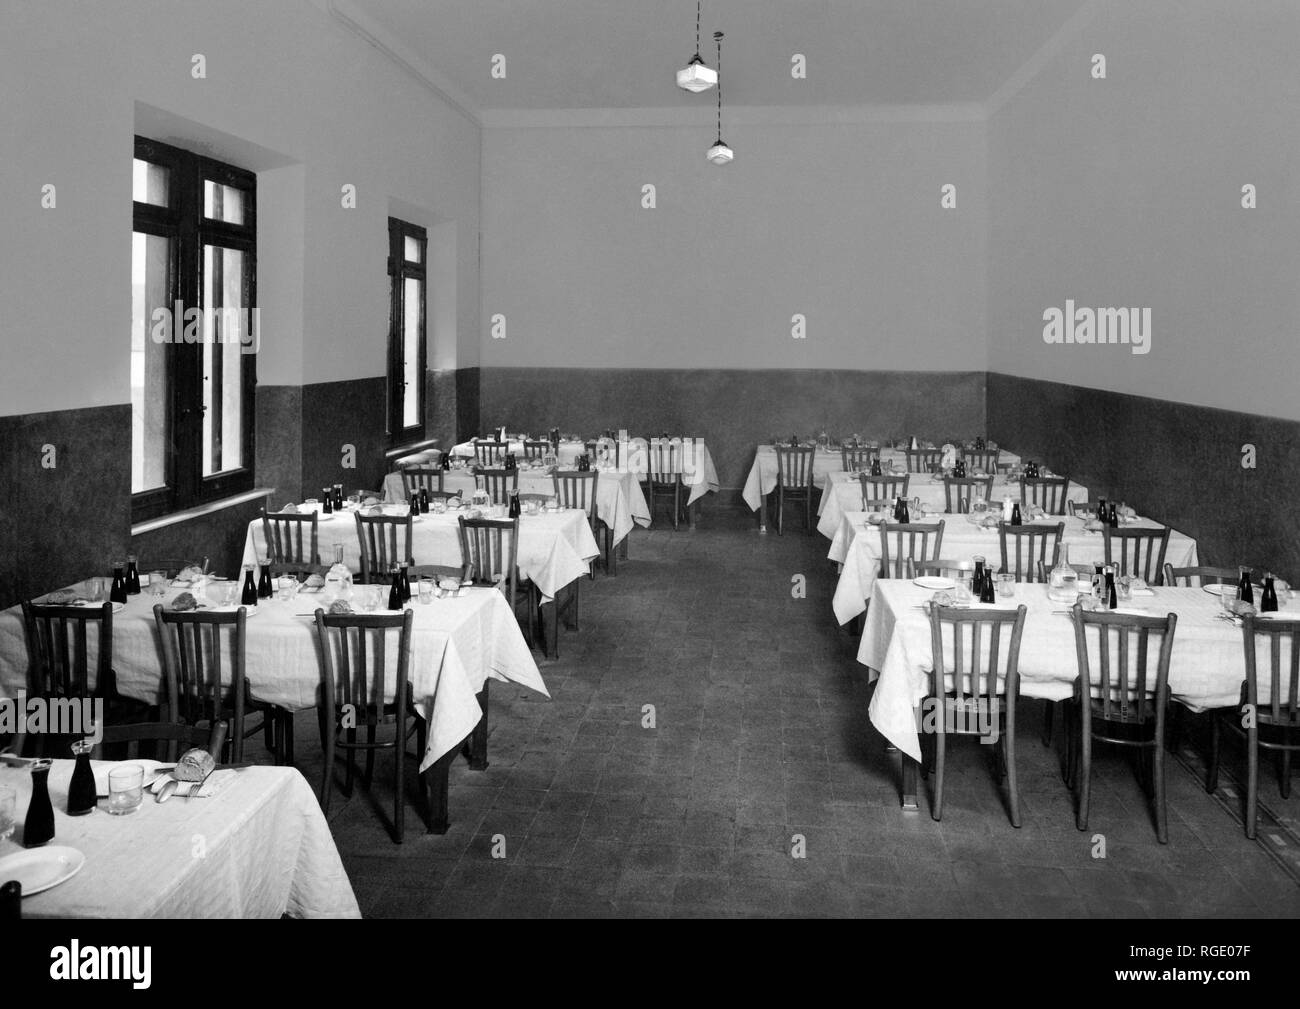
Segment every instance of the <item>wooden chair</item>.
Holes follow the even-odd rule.
[[[509,446],[504,442],[500,442],[493,439],[473,439],[475,464],[485,467],[496,467],[504,463],[505,456]]]
[[[974,449],[962,448],[961,454],[969,470],[975,470],[992,476],[998,472],[1000,453],[1000,449]]]
[[[532,501],[544,506],[549,500],[552,495],[543,493],[521,492],[517,495],[522,506],[531,501]]]
[[[343,749],[346,760],[344,794],[351,796],[355,772],[354,754],[359,751],[366,753],[365,785],[371,784],[375,752],[392,749],[395,757],[395,791],[392,839],[399,844],[403,842],[405,817],[405,768],[407,743],[413,732],[417,738],[417,761],[426,749],[426,724],[415,708],[409,676],[413,614],[409,609],[399,614],[328,614],[317,608],[315,618],[321,657],[323,683],[320,727],[324,759],[320,800],[323,812],[328,815],[333,783],[333,772],[336,750]],[[394,631],[397,640],[391,693],[388,688],[388,665]],[[395,722],[393,739],[377,740],[378,726]],[[355,719],[347,728],[340,725],[339,708],[352,713]],[[357,741],[357,727],[365,726],[366,740]]]
[[[777,460],[777,529],[779,535],[783,535],[784,506],[787,497],[795,501],[802,501],[805,507],[805,525],[808,532],[813,530],[813,483],[816,446],[791,446],[775,445]]]
[[[933,560],[913,561],[909,574],[914,578],[927,576],[946,578],[959,582],[973,577],[974,565],[973,561],[950,558],[937,558]]]
[[[461,500],[463,493],[463,489],[458,489],[454,491],[440,490],[428,491],[428,497],[430,501],[440,500],[449,504],[454,500]]]
[[[515,469],[499,469],[486,468],[479,471],[479,487],[487,492],[494,504],[508,504],[510,495],[517,491],[519,471]]]
[[[561,507],[567,509],[580,509],[586,512],[591,531],[599,543],[601,536],[601,529],[596,511],[599,472],[595,471],[557,470],[553,476],[555,494]],[[606,526],[604,551],[607,573],[610,569],[611,532]],[[595,571],[594,564],[589,570],[589,575],[594,581]]]
[[[166,744],[161,748],[162,756],[155,759],[174,764],[183,751],[193,748],[205,748],[220,765],[228,731],[228,723],[222,720],[208,728],[170,721],[154,721],[104,727],[100,743],[101,747],[124,747],[126,759],[137,759],[141,756],[139,744],[145,742]]]
[[[194,611],[169,611],[160,602],[152,607],[170,707],[167,720],[198,726],[223,721],[229,723],[229,760],[242,762],[245,738],[262,731],[267,748],[276,756],[276,763],[293,763],[292,712],[253,700],[246,677],[246,606],[231,612]],[[247,716],[255,713],[261,720],[250,725]]]
[[[907,497],[910,481],[910,474],[872,476],[868,474],[859,474],[859,479],[863,501],[863,510],[874,510],[866,506],[868,502],[885,500],[891,504],[899,497]]]
[[[1300,620],[1246,617],[1242,621],[1246,676],[1241,686],[1240,703],[1236,708],[1220,709],[1211,715],[1211,750],[1208,763],[1206,789],[1213,794],[1218,785],[1221,729],[1226,728],[1242,738],[1246,744],[1247,774],[1245,832],[1247,838],[1254,839],[1257,833],[1259,758],[1261,749],[1275,753],[1278,758],[1279,791],[1283,799],[1290,798],[1291,754],[1300,751]],[[1264,691],[1260,691],[1258,647],[1266,645],[1266,678]],[[1246,712],[1253,712],[1253,718],[1245,717]],[[1281,664],[1286,655],[1286,668]]]
[[[370,517],[357,511],[355,515],[361,565],[360,583],[365,584],[388,584],[392,566],[412,562],[411,548],[412,542],[412,518],[409,514],[400,516],[375,515]],[[402,534],[399,546],[399,530]]]
[[[932,473],[938,469],[942,453],[940,449],[916,448],[918,449],[905,448],[907,472],[911,474]]]
[[[932,818],[938,822],[942,817],[947,735],[989,736],[996,720],[997,743],[1007,783],[1008,813],[1013,827],[1021,826],[1016,768],[1015,717],[1019,689],[1018,660],[1027,608],[1022,604],[1015,609],[989,610],[932,606],[930,612],[933,663],[927,705],[923,705],[922,732],[933,736],[935,784]],[[1002,646],[1004,630],[1010,636],[1003,653]],[[945,641],[945,626],[950,628]]]
[[[51,702],[88,699],[102,701],[107,709],[115,695],[115,675],[111,666],[113,642],[112,603],[96,607],[45,605],[23,600],[21,605],[29,657],[28,696]],[[73,737],[43,731],[39,737],[41,755],[52,757],[66,757]],[[22,752],[25,734],[18,734],[15,752]],[[94,638],[96,657],[92,663],[89,657],[89,643]],[[105,721],[120,720],[109,717],[107,710]]]
[[[444,471],[440,468],[413,466],[402,469],[402,478],[407,502],[418,496],[420,490],[424,489],[432,497],[434,492],[442,492],[444,488]]]
[[[879,526],[881,541],[881,578],[907,578],[914,565],[933,561],[939,556],[945,524],[943,519],[936,524],[922,523],[900,523],[882,522]],[[890,535],[894,537],[895,545],[891,552]],[[933,537],[933,546],[929,544]]]
[[[549,442],[542,440],[525,440],[523,443],[523,453],[525,461],[532,462],[540,462],[549,451],[551,447]]]
[[[1178,587],[1200,587],[1210,584],[1220,584],[1235,585],[1239,583],[1240,569],[1208,566],[1194,566],[1177,568],[1166,562],[1163,567],[1164,577],[1163,585]]]
[[[986,503],[991,499],[994,478],[991,474],[984,477],[944,477],[945,509],[948,513],[967,514],[970,510],[971,502],[977,497],[982,497]]]
[[[1064,531],[1064,521],[1053,524],[1026,524],[1015,526],[1005,522],[998,522],[1002,570],[1014,574],[1016,581],[1034,582],[1047,580],[1042,576],[1055,566],[1059,558],[1060,546]],[[1014,564],[1011,559],[1010,541],[1014,541]]]
[[[682,442],[671,439],[667,441],[650,438],[646,473],[650,511],[653,519],[656,503],[661,500],[671,501],[672,524],[676,532],[679,528],[682,511]]]
[[[1100,500],[1090,498],[1084,501],[1066,500],[1066,514],[1072,517],[1083,517],[1083,513],[1087,513],[1090,516],[1095,516]]]
[[[264,538],[272,578],[285,574],[297,576],[317,573],[324,574],[329,568],[321,563],[318,546],[318,513],[314,511],[268,513],[263,507],[261,514]]]
[[[1046,515],[1066,515],[1066,505],[1068,496],[1069,480],[1068,476],[1054,476],[1033,478],[1021,477],[1021,501],[1024,506],[1032,504],[1042,508]]]
[[[1075,825],[1082,831],[1088,828],[1093,740],[1138,749],[1143,783],[1154,800],[1157,840],[1164,845],[1168,840],[1164,764],[1169,665],[1178,615],[1159,617],[1103,611],[1087,612],[1078,602],[1072,609],[1079,674],[1072,699],[1067,704],[1067,779],[1076,788],[1078,805]],[[1152,650],[1148,639],[1154,633],[1159,639],[1154,675],[1149,668]],[[1090,658],[1088,628],[1095,628],[1096,662]],[[1117,664],[1113,664],[1112,648],[1117,653]]]
[[[861,472],[869,469],[871,460],[879,454],[879,449],[866,445],[841,445],[842,469],[846,472]]]
[[[1144,528],[1112,528],[1106,525],[1102,531],[1103,535],[1105,563],[1117,565],[1118,574],[1139,577],[1151,585],[1163,584],[1164,575],[1163,571],[1170,532],[1168,527],[1158,529]]]
[[[461,515],[458,520],[461,551],[472,584],[499,587],[504,592],[513,612],[518,614],[518,603],[521,598],[527,603],[526,631],[530,646],[536,642],[540,596],[532,582],[526,579],[520,584],[517,562],[519,519],[471,519]]]

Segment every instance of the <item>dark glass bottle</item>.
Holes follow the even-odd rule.
[[[513,492],[510,497],[508,514],[511,519],[519,518],[521,514],[521,509],[518,492]]]
[[[870,472],[872,476],[877,477],[882,476],[882,471],[880,457],[872,457]]]
[[[333,504],[336,511],[343,511],[343,486],[340,482],[333,485]]]
[[[412,496],[409,503],[409,514],[413,517],[418,517],[421,513],[421,502],[418,494]]]
[[[110,601],[114,603],[125,603],[127,600],[127,588],[122,566],[114,566],[110,594]]]
[[[1114,566],[1109,566],[1105,569],[1104,580],[1104,587],[1105,599],[1107,608],[1113,610],[1118,608],[1118,601]]]
[[[54,836],[55,830],[54,817],[48,787],[48,775],[53,762],[48,759],[39,759],[32,762],[30,766],[32,792],[24,824],[23,843],[27,848],[36,847],[48,843]]]
[[[1100,523],[1105,525],[1108,521],[1107,502],[1105,498],[1098,498],[1097,507],[1096,519]]]
[[[70,782],[67,803],[67,812],[71,817],[91,813],[97,807],[97,794],[93,771],[90,764],[90,755],[94,744],[88,740],[81,740],[71,746],[76,760]]]
[[[1253,590],[1250,578],[1250,569],[1246,567],[1240,567],[1240,573],[1238,587],[1238,599],[1245,603],[1253,604],[1254,601]]]
[[[964,479],[966,476],[966,465],[964,459],[959,458],[955,463],[954,472],[954,476],[959,479]]]
[[[392,579],[388,603],[388,609],[391,611],[400,611],[402,608],[402,598],[401,583],[399,570],[395,564],[392,568]]]
[[[241,605],[246,606],[256,606],[258,601],[258,590],[254,578],[252,565],[245,565],[244,570],[244,583],[241,596]]]
[[[451,459],[450,452],[442,452],[440,463],[442,471],[450,471],[450,461]]]
[[[900,499],[901,501],[901,517],[900,521],[905,524],[910,523],[910,513],[908,500],[905,497]]]
[[[1105,582],[1103,570],[1103,565],[1098,563],[1094,565],[1094,573],[1091,580],[1092,588],[1092,595],[1101,600]]]
[[[1012,515],[1010,521],[1010,525],[1015,526],[1019,526],[1023,524],[1020,502],[1013,503]]]
[[[128,555],[127,559],[126,582],[126,590],[129,595],[139,595],[141,590],[136,555]]]
[[[0,921],[8,922],[21,920],[22,916],[22,886],[20,881],[11,880],[0,886]]]
[[[1107,518],[1110,528],[1118,528],[1120,523],[1117,506],[1113,500],[1108,504],[1108,514]]]
[[[991,567],[986,567],[979,600],[983,603],[994,603],[996,600],[996,593],[994,577]]]
[[[976,555],[973,559],[974,566],[973,583],[973,590],[982,593],[982,582],[985,569],[985,558],[981,555]]]
[[[412,594],[407,569],[407,565],[404,563],[399,566],[400,592],[403,603],[410,601]]]
[[[324,488],[322,494],[322,514],[333,514],[333,496],[330,488]]]
[[[1270,571],[1265,573],[1260,605],[1260,612],[1278,612],[1278,600],[1275,588],[1274,577]]]
[[[504,462],[504,469],[507,471],[514,471],[517,467],[517,463],[513,453],[507,453]]]
[[[421,514],[427,514],[429,510],[429,493],[427,488],[421,487],[419,491],[419,505]]]
[[[269,558],[264,558],[260,566],[260,570],[257,593],[259,599],[264,599],[271,598],[274,594],[274,586],[270,568]]]

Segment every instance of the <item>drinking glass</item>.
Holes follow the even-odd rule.
[[[420,603],[426,605],[431,604],[433,597],[433,585],[430,576],[426,575],[419,576],[418,591],[418,595]]]
[[[1015,578],[1013,573],[1007,572],[1002,572],[997,575],[997,592],[1000,598],[1014,598],[1015,594]]]
[[[367,613],[373,613],[377,608],[379,604],[380,589],[367,589],[360,599],[362,610]]]
[[[297,580],[290,576],[283,576],[279,579],[278,592],[280,600],[286,602],[293,598],[297,584]]]
[[[138,764],[128,764],[109,769],[108,777],[109,793],[108,812],[115,815],[128,815],[137,811],[142,802],[143,786],[143,767]]]
[[[0,841],[8,839],[14,832],[16,825],[15,813],[16,809],[16,791],[13,787],[0,785]]]
[[[1121,603],[1131,601],[1132,595],[1133,577],[1129,575],[1122,575],[1117,581],[1117,600]]]
[[[149,574],[149,586],[151,594],[156,597],[162,597],[165,593],[168,587],[168,579],[165,571],[154,571]]]

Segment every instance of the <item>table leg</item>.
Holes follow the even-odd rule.
[[[623,539],[619,545],[620,557],[626,561],[629,557],[629,544],[631,536],[631,531]]]
[[[902,786],[902,809],[919,809],[917,798],[918,790],[918,763],[907,754],[900,751]]]
[[[482,712],[481,717],[470,736],[468,759],[471,770],[482,771],[488,767],[487,748],[489,697],[490,680],[485,682],[482,690],[478,693],[477,698]]]
[[[445,754],[421,775],[428,804],[428,818],[427,832],[433,834],[446,834],[449,825],[448,806],[448,775],[449,767],[458,750],[454,748]]]
[[[540,608],[543,654],[548,658],[558,658],[558,631],[557,608],[555,599],[542,604]]]

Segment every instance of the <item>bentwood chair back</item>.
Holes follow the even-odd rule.
[[[1034,582],[1040,580],[1043,572],[1049,572],[1057,564],[1064,530],[1064,521],[1053,524],[1023,524],[1017,527],[1004,521],[998,523],[1002,570],[1014,574],[1014,581]]]
[[[1048,515],[1066,515],[1069,481],[1068,476],[1033,477],[1021,477],[1021,500],[1023,506],[1036,505]]]
[[[887,500],[892,503],[899,497],[907,498],[910,482],[910,474],[872,476],[867,472],[858,476],[864,503],[864,510],[870,510],[865,503],[871,501]]]
[[[1240,568],[1201,566],[1175,567],[1167,562],[1163,567],[1164,575],[1163,585],[1177,587],[1201,587],[1212,584],[1236,585],[1240,577]]]
[[[363,515],[359,510],[355,516],[361,564],[361,582],[365,584],[386,584],[393,566],[412,562],[412,518],[409,514],[397,516],[381,515]]]
[[[1139,750],[1143,783],[1153,793],[1157,839],[1162,844],[1168,841],[1164,766],[1169,667],[1177,621],[1176,613],[1161,617],[1105,611],[1085,611],[1079,602],[1072,608],[1078,668],[1073,700],[1067,705],[1068,739],[1067,776],[1076,787],[1078,808],[1075,822],[1079,830],[1088,829],[1093,741],[1098,741]]]
[[[785,446],[777,444],[775,448],[777,459],[777,491],[778,501],[777,524],[778,534],[783,535],[784,504],[787,498],[804,503],[806,531],[812,532],[813,505],[812,500],[816,446]]]
[[[505,594],[513,612],[518,613],[518,603],[521,598],[527,603],[527,620],[525,628],[531,646],[536,639],[540,598],[533,583],[525,578],[521,586],[518,570],[519,519],[475,519],[459,516],[459,534],[462,557],[472,585],[499,586]]]
[[[318,512],[287,512],[269,513],[263,508],[261,512],[263,532],[270,571],[273,577],[285,574],[293,575],[323,573],[326,569],[321,563],[318,546]]]
[[[532,462],[540,462],[550,449],[550,443],[543,440],[525,440],[523,443],[523,453],[525,461]]]
[[[219,721],[208,727],[190,725],[182,722],[154,721],[119,725],[106,726],[102,731],[101,746],[126,746],[125,759],[136,759],[141,756],[139,743],[164,743],[161,757],[155,758],[171,763],[175,763],[181,753],[192,748],[201,748],[212,754],[220,766],[229,728],[228,722]]]
[[[441,492],[444,488],[444,471],[440,468],[412,466],[402,469],[402,476],[407,501],[413,500],[422,488],[427,492]]]
[[[487,492],[494,504],[508,504],[510,495],[518,489],[519,469],[503,469],[485,468],[480,471],[479,475],[480,487]]]
[[[945,509],[948,513],[965,514],[970,512],[972,503],[978,496],[988,502],[991,498],[994,478],[991,474],[983,477],[944,477]]]
[[[474,439],[473,443],[475,463],[480,466],[499,466],[503,463],[509,446],[504,442],[499,442],[493,439]]]
[[[913,448],[906,448],[905,454],[908,473],[920,474],[933,472],[938,468],[942,453],[940,449]]]
[[[973,470],[990,475],[997,473],[1000,455],[1000,449],[974,449],[962,448],[961,454],[969,470]]]
[[[587,513],[589,524],[595,529],[598,478],[600,474],[596,471],[557,470],[553,476],[555,495],[563,509],[580,509]]]
[[[1171,529],[1165,527],[1157,529],[1132,527],[1115,529],[1105,525],[1102,530],[1103,536],[1105,563],[1117,565],[1119,575],[1129,575],[1142,578],[1150,585],[1163,584],[1165,558]]]
[[[878,456],[879,452],[877,448],[866,445],[846,445],[841,445],[842,468],[846,473],[861,472],[869,469],[872,459]]]
[[[881,576],[887,578],[913,577],[910,573],[915,565],[933,561],[939,556],[945,524],[943,519],[936,524],[924,523],[901,523],[883,522],[879,525],[881,540]]]
[[[653,517],[656,504],[661,500],[670,502],[673,527],[675,531],[679,528],[682,511],[682,445],[680,440],[652,438],[649,442],[649,453],[646,468],[650,510]]]
[[[992,737],[1001,750],[1007,783],[1008,814],[1013,827],[1021,826],[1016,770],[1015,711],[1019,688],[1018,659],[1027,609],[1023,604],[1014,609],[989,610],[939,606],[930,609],[933,668],[927,700],[922,709],[922,730],[926,737],[932,736],[935,750],[935,790],[931,817],[940,821],[943,807],[947,735],[952,734]]]
[[[956,582],[970,579],[973,575],[974,563],[968,559],[946,558],[937,558],[929,561],[916,561],[912,563],[911,572],[913,577],[935,577],[946,578]]]
[[[1245,673],[1238,706],[1213,712],[1212,720],[1211,754],[1208,763],[1206,789],[1212,793],[1217,789],[1220,760],[1220,736],[1224,727],[1245,740],[1247,758],[1245,832],[1248,838],[1254,839],[1257,833],[1260,750],[1275,754],[1281,798],[1289,799],[1292,755],[1300,751],[1300,620],[1272,617],[1245,616],[1242,620]]]
[[[426,722],[416,711],[409,678],[413,617],[413,610],[390,614],[328,614],[317,608],[315,620],[320,649],[323,681],[320,727],[324,757],[320,800],[323,811],[328,815],[333,785],[335,753],[341,749],[346,759],[344,795],[352,794],[355,771],[354,753],[366,753],[365,784],[370,785],[376,751],[393,750],[395,761],[395,801],[391,835],[395,843],[403,842],[405,818],[405,767],[407,742],[413,733],[417,738],[417,761],[426,752]],[[394,723],[392,739],[377,739],[379,726]],[[339,710],[350,713],[351,717],[340,723]],[[365,740],[359,741],[357,737],[359,727],[365,728]],[[395,662],[387,661],[395,648]]]
[[[97,607],[38,604],[25,600],[21,603],[29,657],[29,696],[50,701],[68,699],[100,699],[105,702],[115,694],[114,674],[112,669],[113,627],[112,603],[106,602]],[[46,732],[41,735],[42,751],[46,756],[67,756],[66,738]],[[91,661],[89,648],[93,640],[96,656]]]

